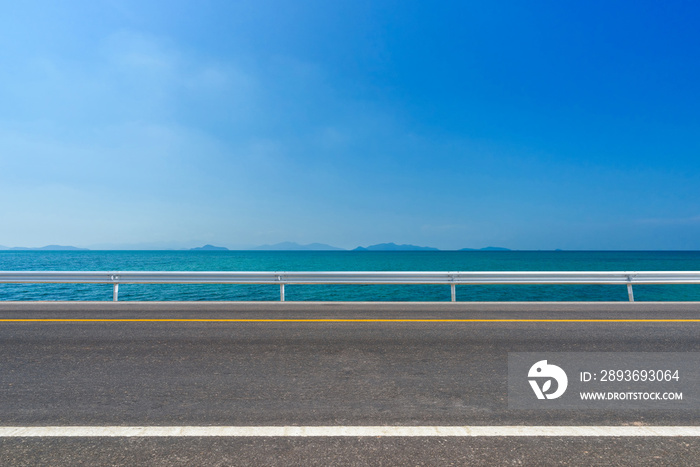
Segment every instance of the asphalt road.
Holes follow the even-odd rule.
[[[507,357],[509,352],[700,352],[700,322],[399,321],[417,319],[531,320],[536,319],[700,319],[700,303],[613,303],[579,304],[541,303],[342,304],[338,303],[0,303],[0,426],[210,426],[319,426],[584,425],[700,425],[700,410],[511,410],[507,402]],[[559,464],[692,464],[700,453],[700,440],[688,438],[387,438],[0,438],[0,464],[123,465],[145,463],[153,465],[463,465],[468,463]],[[283,321],[80,321],[76,319],[122,320],[139,319],[257,319]],[[339,318],[347,321],[289,321]],[[28,318],[39,321],[1,321]]]

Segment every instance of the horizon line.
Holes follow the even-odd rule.
[[[34,252],[47,251],[58,252],[62,251],[69,252],[91,251],[95,252],[118,251],[165,251],[188,252],[220,252],[224,251],[237,252],[245,251],[284,252],[313,252],[317,251],[328,252],[350,252],[367,253],[380,252],[384,253],[399,252],[422,252],[426,253],[435,252],[552,252],[657,252],[661,251],[674,252],[696,252],[700,249],[678,249],[664,248],[656,249],[652,248],[640,249],[590,248],[571,249],[557,248],[518,249],[498,247],[448,249],[433,247],[422,247],[415,249],[370,249],[366,247],[358,247],[351,249],[337,247],[326,249],[306,249],[302,248],[278,249],[267,249],[258,247],[240,248],[217,247],[210,249],[201,247],[185,248],[91,248],[56,245],[57,248],[46,248],[54,245],[48,245],[43,247],[8,247],[0,246],[0,252]]]

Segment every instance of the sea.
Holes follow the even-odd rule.
[[[0,251],[0,271],[645,271],[700,271],[700,251],[42,251]],[[457,301],[628,301],[627,288],[621,285],[457,285]],[[285,296],[286,301],[449,301],[451,297],[449,285],[286,285]],[[133,284],[119,286],[119,301],[279,301],[279,287],[275,285],[154,285]],[[71,301],[112,301],[112,286],[107,284],[0,284],[0,301]],[[634,285],[635,301],[700,301],[700,285]]]

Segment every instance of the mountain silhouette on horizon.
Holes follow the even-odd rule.
[[[41,247],[10,247],[0,246],[0,250],[26,251],[87,251],[90,249],[84,248],[80,248],[72,246],[52,245],[48,245]]]
[[[251,249],[254,250],[281,251],[309,251],[342,250],[344,249],[321,243],[313,243],[302,245],[295,242],[282,242],[275,244],[265,244]]]
[[[379,244],[371,245],[367,247],[363,247],[359,246],[352,251],[439,251],[439,249],[431,247],[427,247],[419,246],[408,244],[404,244],[398,245],[394,243],[383,243]]]
[[[491,246],[487,247],[478,249],[470,248],[464,248],[457,251],[513,251],[508,248],[500,247],[496,247]]]
[[[190,248],[190,251],[229,251],[229,249],[225,247],[220,247],[209,244],[208,244],[201,247]]]

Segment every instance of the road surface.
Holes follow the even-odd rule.
[[[516,410],[508,408],[508,352],[700,352],[700,303],[294,303],[170,303],[0,302],[0,427],[461,427],[548,426],[591,427],[700,426],[700,410]],[[690,464],[700,455],[700,437],[572,436],[378,436],[250,437],[246,436],[26,437],[0,436],[0,463],[4,465],[122,465],[143,463],[162,465],[462,465],[469,463],[527,464]]]

